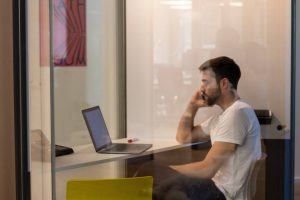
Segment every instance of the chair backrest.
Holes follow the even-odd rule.
[[[114,179],[110,179],[88,180],[71,180],[67,182],[66,200],[151,200],[152,198],[153,177],[149,176],[144,177],[124,178]]]
[[[250,170],[251,170],[249,176],[250,176],[249,179],[247,191],[247,199],[250,200],[254,199],[255,193],[256,193],[257,179],[259,171],[264,163],[267,157],[267,155],[266,153],[262,153],[261,158],[255,161],[252,166]]]

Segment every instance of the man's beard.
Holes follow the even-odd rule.
[[[205,99],[208,106],[212,106],[216,104],[217,101],[221,95],[221,91],[219,87],[217,88],[216,89],[213,94],[209,96],[208,95],[204,95],[207,97]]]

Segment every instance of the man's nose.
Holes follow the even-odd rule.
[[[200,92],[205,92],[205,88],[203,84],[201,85],[200,86]]]
[[[205,93],[206,95],[205,90],[200,90],[200,94],[203,95],[205,95]]]

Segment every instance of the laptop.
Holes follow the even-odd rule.
[[[143,152],[152,147],[152,144],[148,144],[116,143],[112,143],[111,139],[104,120],[103,116],[99,107],[100,106],[96,106],[96,107],[89,108],[82,111],[83,116],[90,134],[93,144],[95,148],[96,152],[101,153],[124,154],[138,154]]]

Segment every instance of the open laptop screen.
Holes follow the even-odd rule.
[[[90,133],[96,150],[98,150],[107,145],[111,144],[111,140],[103,117],[99,107],[98,106],[96,107],[90,108],[82,111],[84,118]]]

